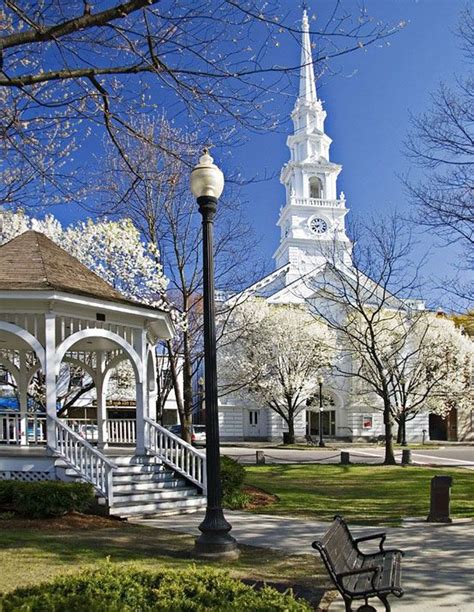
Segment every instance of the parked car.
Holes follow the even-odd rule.
[[[193,443],[205,445],[206,441],[206,430],[205,425],[193,425]]]
[[[92,424],[83,424],[79,426],[78,432],[80,436],[89,442],[97,442],[99,438],[99,430],[98,425]]]
[[[204,425],[194,425],[193,423],[191,430],[191,439],[193,444],[205,444],[206,440],[206,434]],[[177,436],[181,437],[181,424],[175,424],[167,427],[170,432]]]

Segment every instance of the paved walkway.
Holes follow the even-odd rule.
[[[395,612],[402,610],[416,612],[429,612],[448,609],[452,612],[474,612],[474,521],[448,525],[435,525],[422,522],[399,528],[387,528],[387,547],[398,547],[406,552],[403,564],[403,584],[406,595],[401,599],[391,598],[392,608]],[[227,511],[226,516],[233,526],[233,534],[239,542],[254,546],[284,550],[292,554],[312,553],[311,542],[321,536],[327,528],[327,523],[248,513]],[[203,518],[203,513],[192,514],[137,521],[147,525],[193,534],[199,534],[197,527]],[[352,529],[356,536],[381,530],[377,527],[360,527]],[[330,605],[330,612],[344,609],[341,598]],[[371,600],[374,606],[378,600]]]

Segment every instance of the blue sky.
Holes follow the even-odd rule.
[[[428,108],[431,94],[441,81],[453,82],[455,74],[467,71],[454,32],[460,11],[466,0],[364,0],[368,12],[376,18],[389,23],[407,22],[406,27],[383,44],[358,51],[333,60],[331,67],[333,74],[325,73],[317,83],[318,93],[328,114],[325,130],[333,140],[330,159],[344,166],[337,187],[345,192],[351,214],[361,216],[371,214],[388,215],[391,210],[409,211],[408,204],[399,176],[409,170],[409,163],[403,154],[403,141],[410,128],[409,113],[417,114]],[[291,130],[290,113],[295,101],[297,86],[295,81],[294,95],[277,96],[274,103],[282,117],[288,119],[277,131],[260,134],[247,134],[245,143],[232,151],[215,149],[213,154],[226,172],[240,170],[244,177],[273,178],[245,185],[241,193],[248,214],[260,238],[260,255],[272,269],[271,257],[278,244],[279,232],[276,223],[279,209],[284,203],[284,191],[278,180],[279,170],[289,157],[285,141]],[[420,232],[418,254],[430,249],[432,254],[426,269],[427,276],[441,276],[450,272],[450,265],[458,255],[455,248],[440,250],[435,239],[427,232]],[[269,49],[269,59],[278,62],[284,53],[287,65],[299,64],[300,49],[296,40],[286,35],[279,48]],[[294,20],[296,26],[301,18],[301,3],[293,0],[281,0],[282,13],[288,12],[287,23]],[[321,21],[334,4],[334,0],[307,1],[309,15],[318,14]],[[355,14],[362,3],[354,0],[342,0],[343,8]],[[55,209],[55,213],[65,222],[77,215],[77,211]]]
[[[399,175],[409,170],[416,173],[403,154],[403,141],[410,128],[409,113],[417,114],[428,108],[431,94],[441,81],[453,82],[455,74],[466,70],[454,33],[460,10],[466,3],[456,0],[367,0],[365,4],[371,14],[385,21],[396,23],[401,20],[407,21],[406,27],[390,39],[390,44],[359,51],[334,61],[333,68],[337,75],[324,75],[317,85],[319,95],[327,112],[326,131],[333,140],[331,151],[331,160],[344,165],[337,186],[345,192],[351,214],[362,216],[374,213],[383,216],[393,210],[410,211]],[[257,230],[262,235],[261,248],[262,256],[269,260],[278,244],[279,232],[276,223],[279,207],[284,204],[284,190],[276,178],[246,186],[242,194],[248,202],[247,207]],[[255,136],[233,153],[234,162],[250,175],[255,174],[262,177],[277,172],[289,157],[285,142],[292,125],[289,120],[283,131]],[[450,265],[457,256],[456,249],[438,249],[438,241],[426,231],[419,234],[418,254],[431,249],[431,254],[425,270],[427,276],[440,276],[451,272]],[[327,9],[333,1],[308,2],[308,12]],[[279,101],[285,105],[288,118],[295,98]],[[294,42],[289,51],[298,62],[299,50]],[[355,2],[345,1],[344,6],[358,6]]]

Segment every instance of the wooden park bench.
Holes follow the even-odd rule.
[[[372,597],[378,597],[387,611],[391,609],[387,599],[388,595],[392,594],[398,597],[402,597],[403,593],[401,586],[401,559],[404,553],[398,549],[384,550],[384,544],[386,537],[386,533],[378,533],[357,538],[353,537],[342,517],[336,515],[333,522],[321,540],[313,542],[312,547],[319,551],[329,573],[335,585],[344,599],[346,611],[351,611],[352,600],[364,599],[366,604],[359,609],[368,611],[375,609],[368,605],[368,599]],[[379,538],[379,551],[371,555],[360,552],[359,543]]]

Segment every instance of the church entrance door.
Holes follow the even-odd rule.
[[[322,424],[323,436],[335,437],[336,433],[336,410],[325,410],[322,415]],[[319,436],[319,411],[306,410],[307,426],[307,434],[313,436]]]
[[[458,437],[457,426],[457,408],[452,408],[448,415],[444,417],[434,414],[429,414],[429,430],[430,440],[451,441],[457,441]]]

